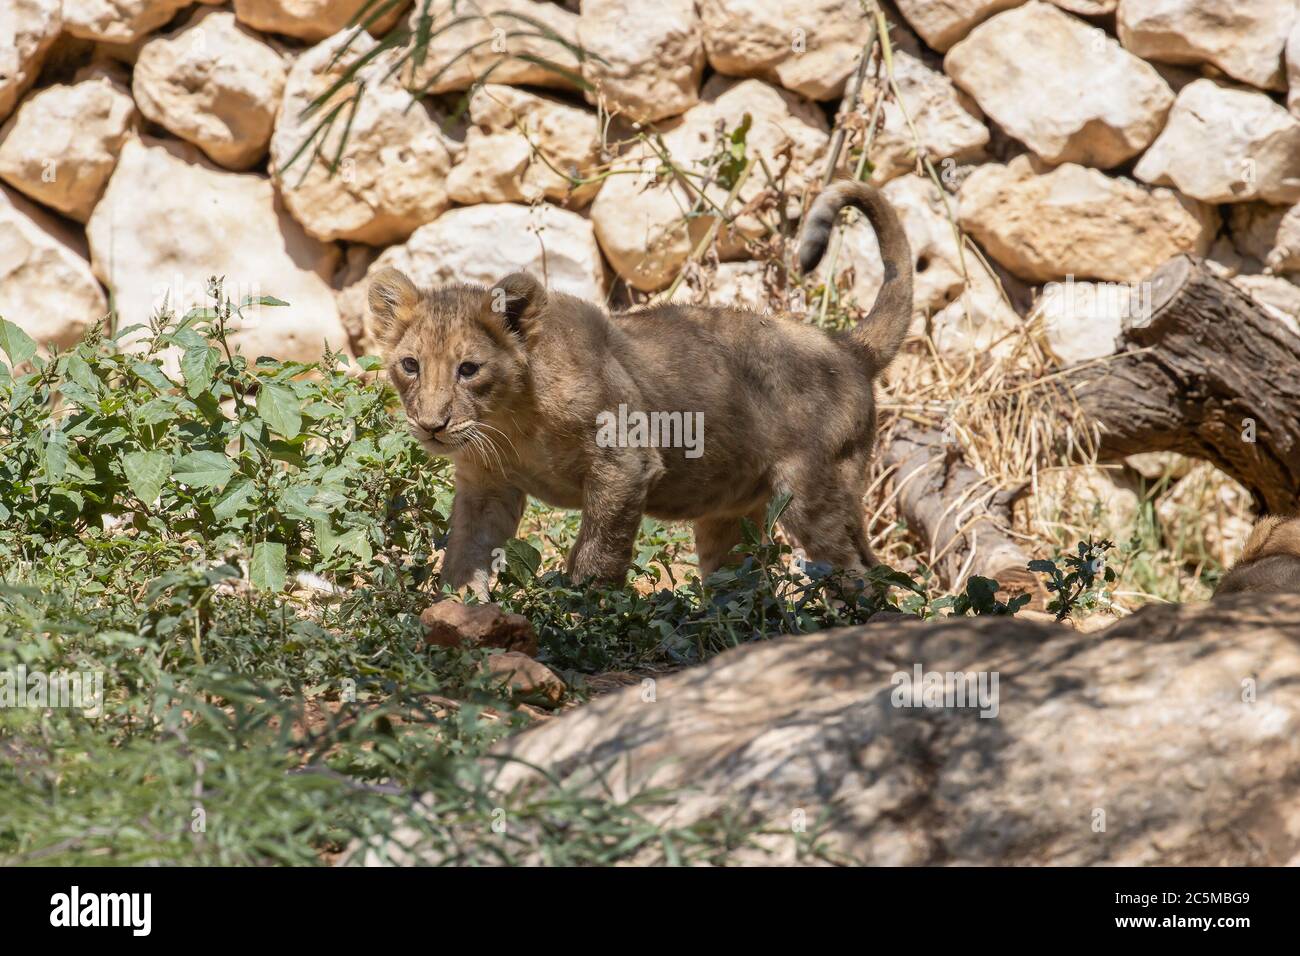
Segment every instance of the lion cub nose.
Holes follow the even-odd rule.
[[[450,422],[450,413],[439,423],[433,420],[426,420],[419,422],[421,427],[433,436],[437,436],[440,432],[444,431]]]

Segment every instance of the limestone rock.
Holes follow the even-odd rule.
[[[1300,116],[1300,17],[1298,17],[1289,35],[1285,49],[1285,58],[1288,90],[1287,103],[1289,111],[1294,115]],[[2,116],[4,110],[0,110]]]
[[[1103,16],[1115,12],[1120,0],[1050,0],[1057,6],[1069,12],[1084,16]]]
[[[998,280],[975,255],[966,255],[967,279],[952,302],[933,315],[930,324],[930,334],[937,352],[952,359],[972,354],[1001,356],[1011,352],[1019,341],[1018,331],[1024,326],[1019,313],[1009,304]]]
[[[106,77],[72,84],[45,87],[27,98],[0,131],[0,178],[33,199],[80,222],[85,222],[102,194],[115,166],[123,143],[138,124],[139,117],[128,90]]]
[[[1185,194],[1210,203],[1244,202],[1259,199],[1275,203],[1290,203],[1300,200],[1300,121],[1263,93],[1224,87],[1206,78],[1188,84],[1179,94],[1164,130],[1135,167],[1134,176],[1148,183],[1175,186]]]
[[[551,669],[523,653],[508,651],[486,657],[485,668],[493,677],[506,683],[515,699],[546,707],[554,707],[560,703],[567,691],[566,685]]]
[[[368,0],[234,0],[234,12],[239,21],[254,29],[267,33],[281,34],[312,42],[320,41],[346,28],[365,7]],[[408,4],[408,0],[403,0],[368,28],[375,35],[382,34],[395,24]],[[364,15],[368,19],[373,10]]]
[[[930,47],[943,53],[968,34],[973,27],[995,14],[1020,5],[1025,0],[895,0],[901,14]]]
[[[239,23],[229,11],[205,11],[182,28],[166,36],[152,39],[142,47],[134,72],[133,92],[142,114],[175,135],[200,147],[212,160],[229,169],[248,169],[265,155],[284,88],[287,66],[278,54]]]
[[[913,171],[917,162],[913,127],[930,160],[937,166],[948,157],[959,163],[979,158],[989,141],[989,132],[982,121],[983,114],[970,98],[956,88],[947,76],[929,68],[919,59],[903,51],[894,53],[894,77],[907,115],[891,95],[882,106],[883,121],[872,144],[869,157],[873,167],[872,180],[878,184]],[[863,86],[860,111],[864,120],[868,119],[876,96],[875,84],[869,80]]]
[[[956,84],[972,96],[988,116],[1048,163],[1080,163],[1104,169],[1118,165],[1144,151],[1159,134],[1174,99],[1173,91],[1152,67],[1129,53],[1105,33],[1047,3],[1034,0],[987,21],[949,51],[943,65]]]
[[[1036,476],[1031,488],[1017,505],[1032,508],[1039,523],[1046,522],[1054,527],[1082,525],[1118,540],[1127,540],[1127,529],[1131,528],[1141,504],[1140,498],[1132,488],[1124,485],[1121,471],[1094,466],[1078,466],[1041,470]]]
[[[1300,204],[1289,206],[1273,205],[1265,203],[1243,203],[1231,206],[1228,216],[1229,228],[1234,245],[1240,253],[1253,257],[1272,272],[1278,273],[1300,271]]]
[[[1212,64],[1230,77],[1263,89],[1286,90],[1282,54],[1296,15],[1295,0],[1233,0],[1229,2],[1206,2],[1202,0],[1123,0],[1118,9],[1117,30],[1122,45],[1144,59],[1176,64]]]
[[[699,6],[709,64],[720,73],[733,76],[757,77],[818,101],[841,96],[846,80],[853,71],[868,36],[870,21],[858,0],[808,0],[795,4],[753,0],[701,0]]]
[[[654,122],[681,114],[697,103],[705,56],[700,22],[693,0],[660,0],[652,5],[637,0],[584,0],[577,28],[578,41],[588,55],[583,64],[583,77],[604,96],[608,109],[620,112],[639,122]],[[588,101],[596,102],[596,94],[588,91]]]
[[[607,177],[589,212],[602,248],[614,269],[633,287],[651,292],[668,284],[709,227],[709,215],[688,216],[695,199],[677,180],[658,177],[661,159],[644,146],[619,159],[618,168],[637,172]],[[717,75],[705,84],[701,101],[662,137],[672,161],[685,170],[701,174],[720,148],[719,123],[730,133],[748,112],[753,122],[747,136],[747,156],[763,156],[774,171],[786,161],[777,155],[789,144],[791,169],[785,179],[788,197],[798,197],[807,183],[816,178],[829,136],[823,113],[807,101],[757,80],[736,81]],[[742,238],[759,238],[764,232],[757,218],[748,215],[737,218],[732,236],[724,229],[719,242],[727,258],[744,258]],[[736,209],[763,192],[763,177],[752,174],[739,193]],[[712,203],[723,204],[729,190],[716,181],[705,190]],[[793,201],[786,214],[799,215]]]
[[[1257,275],[1243,275],[1232,278],[1233,284],[1247,292],[1265,311],[1296,334],[1300,336],[1300,286],[1279,276]]]
[[[420,287],[434,287],[457,281],[490,285],[511,272],[529,270],[550,289],[598,302],[606,300],[605,275],[591,223],[576,213],[545,204],[530,206],[503,203],[478,205],[450,210],[434,221],[416,230],[405,244],[387,247],[369,268],[368,276],[391,266],[404,272]],[[343,291],[338,298],[346,325],[366,344],[365,352],[373,350],[364,330],[366,311],[365,281],[359,282]]]
[[[681,828],[725,814],[764,832],[728,857],[728,864],[806,863],[806,836],[791,832],[792,813],[818,824],[818,844],[831,861],[862,865],[1284,865],[1300,857],[1300,830],[1293,784],[1300,760],[1300,596],[1233,595],[1211,604],[1151,605],[1091,635],[1048,623],[984,616],[923,621],[897,620],[742,645],[698,667],[657,679],[653,703],[635,686],[615,692],[497,744],[490,764],[501,792],[548,797],[535,766],[565,789],[621,801],[662,787],[674,797],[644,811],[654,823]],[[914,683],[917,669],[953,692],[954,674],[984,679],[984,701],[925,701]],[[418,829],[402,827],[368,861],[439,863],[436,854],[402,849],[418,845]],[[652,840],[635,862],[661,863],[664,851]],[[463,832],[467,841],[494,836],[477,820]],[[1107,813],[1104,833],[1093,827],[1099,807]],[[1245,678],[1257,689],[1250,702],[1242,702]]]
[[[1051,352],[1065,365],[1104,357],[1115,352],[1115,339],[1120,333],[1126,318],[1143,314],[1143,287],[1119,283],[1067,282],[1052,282],[1045,287],[1036,311],[1041,318],[1044,335]],[[1150,297],[1150,289],[1146,286],[1146,296]]]
[[[574,84],[564,73],[578,74],[582,67],[573,51],[577,46],[577,16],[555,4],[541,0],[478,0],[471,9],[458,0],[435,0],[429,6],[432,33],[426,62],[416,71],[414,86],[435,94],[466,89],[479,80],[503,84],[571,88]],[[415,5],[410,16],[410,28],[414,34],[423,15],[423,3]],[[438,33],[454,21],[470,18]],[[473,48],[465,56],[458,56],[466,48]]]
[[[4,15],[8,22],[0,19],[0,26],[13,26],[12,37],[0,37],[4,42],[0,44],[0,121],[8,116],[16,106],[19,99],[35,81],[48,51],[60,34],[63,24],[61,0],[4,0],[9,8]]]
[[[225,276],[226,293],[238,303],[246,296],[274,296],[289,303],[288,307],[255,306],[245,310],[246,322],[235,330],[233,341],[246,356],[268,355],[287,360],[315,361],[327,341],[335,350],[347,351],[348,340],[339,319],[329,281],[338,259],[338,249],[309,237],[278,203],[271,181],[262,175],[229,173],[210,164],[194,146],[145,138],[128,140],[107,190],[86,226],[94,272],[112,289],[123,325],[143,323],[166,302],[180,313],[194,304],[207,304],[205,292],[208,276]]]
[[[1022,155],[1007,165],[985,164],[967,179],[960,192],[960,222],[995,260],[1022,279],[1038,284],[1067,277],[1132,282],[1145,280],[1155,268],[1184,251],[1204,256],[1218,229],[1216,210],[1164,188],[1149,189],[1129,180],[1071,164],[1050,169]]]
[[[737,308],[758,312],[770,311],[771,294],[767,284],[767,269],[764,263],[756,261],[720,262],[711,275],[700,275],[698,281],[688,281],[679,286],[673,297],[674,302]]]
[[[445,599],[437,602],[421,613],[420,619],[426,630],[426,642],[431,645],[468,648],[497,648],[521,653],[528,656],[536,656],[538,649],[537,637],[529,621],[522,615],[504,612],[497,604],[467,605],[457,600]]]
[[[1176,479],[1188,474],[1196,461],[1176,452],[1148,452],[1126,456],[1124,460],[1126,464],[1148,481],[1157,482],[1165,478]]]
[[[323,240],[342,239],[381,245],[404,239],[419,226],[435,218],[450,205],[444,182],[453,160],[436,118],[404,88],[396,77],[384,77],[392,65],[391,50],[366,63],[356,76],[367,85],[354,113],[350,104],[314,148],[299,153],[333,103],[305,119],[302,112],[338,79],[353,58],[371,51],[377,43],[364,34],[355,39],[347,56],[331,66],[331,60],[350,34],[343,32],[323,42],[301,56],[289,71],[284,97],[271,142],[271,171],[286,207],[311,235]],[[334,174],[329,170],[351,114],[347,142]]]
[[[74,345],[90,325],[107,316],[107,300],[86,259],[85,240],[69,226],[6,187],[0,185],[0,316],[18,325],[42,347],[51,342],[60,348]]]
[[[1156,510],[1164,537],[1171,547],[1177,547],[1193,562],[1209,559],[1224,567],[1230,567],[1239,555],[1253,524],[1250,493],[1238,483],[1206,462],[1199,461],[1157,501]]]
[[[596,114],[552,98],[501,85],[488,84],[473,93],[468,107],[475,126],[467,132],[465,157],[452,169],[445,182],[448,195],[456,202],[467,204],[490,202],[530,202],[543,198],[576,206],[588,203],[598,187],[593,184],[574,189],[564,174],[578,178],[589,175],[600,162],[600,138]]]
[[[63,0],[64,29],[74,37],[119,44],[134,42],[165,24],[180,10],[190,5],[194,0]]]

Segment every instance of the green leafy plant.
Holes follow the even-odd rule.
[[[1078,544],[1076,553],[1064,555],[1062,561],[1064,569],[1054,560],[1036,560],[1029,562],[1029,569],[1046,576],[1045,588],[1056,596],[1047,606],[1048,611],[1054,613],[1058,621],[1076,613],[1110,605],[1109,593],[1100,585],[1113,583],[1116,579],[1115,570],[1106,564],[1105,556],[1114,546],[1110,540],[1093,541],[1089,539]]]

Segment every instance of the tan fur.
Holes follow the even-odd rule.
[[[693,521],[702,576],[714,571],[740,540],[742,518],[759,521],[774,494],[793,495],[781,523],[811,559],[858,571],[873,563],[861,503],[876,430],[874,380],[898,350],[911,318],[912,257],[898,217],[872,186],[854,183],[833,186],[820,196],[809,214],[800,256],[805,269],[817,264],[840,208],[851,203],[864,210],[879,235],[887,280],[866,322],[847,333],[835,336],[786,316],[760,315],[734,309],[661,305],[613,315],[581,299],[546,290],[526,273],[508,276],[491,289],[466,284],[420,291],[397,270],[384,270],[370,282],[371,329],[384,351],[388,373],[403,402],[411,430],[430,454],[452,457],[456,468],[450,538],[442,570],[444,583],[486,594],[494,551],[515,534],[528,494],[556,507],[582,509],[582,525],[567,568],[574,579],[623,580],[642,516]],[[596,441],[598,416],[623,406],[633,412],[703,413],[703,453],[689,458],[683,448],[601,447]],[[467,361],[478,367],[470,376],[461,374]]]
[[[1214,596],[1245,592],[1300,592],[1300,517],[1266,516],[1255,525],[1245,543],[1240,559],[1230,572],[1221,579]]]

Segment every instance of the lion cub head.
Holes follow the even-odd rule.
[[[508,276],[489,289],[468,285],[451,285],[436,289],[418,289],[404,273],[392,268],[379,272],[370,282],[368,300],[372,320],[371,331],[385,357],[388,376],[401,398],[412,433],[432,455],[450,455],[465,447],[485,449],[493,444],[491,436],[517,406],[527,386],[528,347],[536,334],[539,315],[546,305],[546,291],[536,279],[522,272]]]

